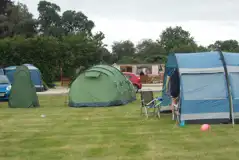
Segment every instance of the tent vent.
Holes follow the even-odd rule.
[[[98,78],[100,76],[100,72],[95,72],[89,71],[91,72],[85,72],[85,77],[92,78]]]

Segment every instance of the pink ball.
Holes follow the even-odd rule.
[[[206,131],[210,129],[210,125],[208,124],[203,124],[201,127],[201,131]]]

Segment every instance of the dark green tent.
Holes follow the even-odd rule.
[[[12,85],[11,91],[10,92],[9,103],[9,107],[14,108],[24,108],[35,107],[39,106],[39,103],[38,98],[36,93],[36,89],[32,82],[30,72],[28,68],[26,66],[22,65],[23,66],[19,66],[16,68],[16,72],[14,74],[14,79]]]
[[[97,65],[83,72],[77,77],[71,85],[69,95],[69,107],[80,107],[113,106],[123,105],[133,101],[136,99],[136,94],[134,88],[132,84],[119,70],[114,67],[106,65]]]

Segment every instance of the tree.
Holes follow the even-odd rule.
[[[160,40],[158,41],[166,51],[167,53],[180,51],[181,52],[195,52],[197,47],[193,37],[192,38],[189,32],[182,29],[182,27],[178,26],[177,26],[173,28],[171,27],[169,27],[164,30],[160,36]]]
[[[165,54],[165,50],[164,49],[161,45],[161,44],[157,42],[152,40],[153,39],[145,39],[143,40],[139,43],[136,45],[137,54],[142,55],[148,56],[150,55]]]
[[[197,52],[203,52],[210,51],[208,48],[201,45],[197,47]]]
[[[8,36],[9,36],[10,24],[9,26],[8,20],[10,13],[11,15],[11,11],[13,4],[14,3],[10,0],[1,0],[0,3],[0,38],[2,38]]]
[[[26,63],[30,63],[36,65],[42,72],[44,80],[49,84],[59,75],[60,68],[63,67],[64,76],[72,76],[77,68],[87,68],[93,65],[101,63],[111,63],[114,61],[114,57],[107,49],[103,41],[105,35],[101,32],[93,34],[92,31],[95,25],[93,21],[88,19],[88,17],[81,12],[66,10],[61,17],[59,13],[61,8],[56,4],[45,1],[40,1],[38,5],[39,16],[38,21],[34,20],[26,5],[19,3],[17,4],[11,3],[11,5],[5,5],[5,11],[0,17],[0,35],[3,39],[0,39],[0,64],[5,65],[18,65]],[[0,7],[4,9],[3,1],[0,2]],[[39,37],[37,27],[39,28],[40,33],[44,35]]]
[[[105,37],[104,33],[102,32],[98,32],[90,37],[92,37],[92,40],[94,40],[96,44],[100,47],[104,47],[103,48],[107,46],[104,44],[103,45],[103,40]]]
[[[81,12],[71,11],[73,10],[67,10],[62,14],[62,18],[61,21],[63,29],[64,29],[65,35],[78,33],[80,32],[84,32],[90,35],[91,35],[91,32],[95,25],[93,21],[89,20],[87,16]]]
[[[117,56],[117,60],[119,60],[125,56],[127,57],[131,57],[136,53],[136,49],[134,45],[134,43],[129,40],[125,40],[127,41],[114,42],[112,46],[112,53],[116,55]]]
[[[18,4],[13,7],[13,11],[11,17],[10,22],[14,23],[13,34],[16,35],[22,35],[27,37],[31,37],[37,34],[37,22],[34,18],[33,20],[33,15],[29,12],[27,6],[24,4],[18,2]]]
[[[232,52],[239,52],[239,46],[238,41],[234,40],[226,40],[224,41],[216,41],[215,43],[208,46],[209,50],[215,50],[219,49],[223,51]]]
[[[71,10],[64,11],[61,17],[59,13],[62,9],[56,4],[45,1],[40,1],[38,5],[39,16],[38,21],[39,19],[40,28],[40,32],[44,35],[50,36],[59,37],[72,34],[73,35],[80,33],[84,33],[88,35],[88,36],[92,36],[91,30],[96,26],[95,25],[93,21],[88,19],[88,18],[84,13]]]
[[[45,1],[40,1],[38,5],[38,10],[39,14],[38,21],[40,26],[39,30],[43,35],[59,37],[60,36],[64,33],[63,32],[61,25],[61,18],[59,14],[59,13],[61,10],[59,6],[53,3],[52,3]]]
[[[98,52],[101,56],[101,63],[106,64],[111,64],[115,63],[115,59],[116,60],[113,54],[111,54],[109,50],[105,47],[100,47],[102,48],[99,48]]]
[[[177,45],[170,50],[169,52],[172,53],[186,53],[197,52],[197,45],[195,44],[187,45],[189,44],[179,44],[181,45]]]
[[[137,55],[141,62],[146,63],[158,63],[162,62],[162,58],[166,53],[166,52],[163,47],[162,47],[160,43],[157,42],[152,40],[153,39],[144,39],[136,45]]]
[[[10,0],[1,0],[0,3],[0,15],[1,15],[7,16],[9,9],[8,11],[9,7],[11,7],[13,4],[14,3]]]
[[[4,15],[0,15],[0,36],[3,38],[8,36],[21,35],[26,35],[27,37],[32,36],[35,34],[36,34],[36,30],[37,24],[35,20],[33,20],[33,16],[28,10],[27,6],[21,3],[17,3],[16,5],[12,3],[11,2],[8,6],[8,12]]]

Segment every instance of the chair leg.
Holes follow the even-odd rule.
[[[141,116],[143,113],[142,109],[143,111],[143,107],[141,105],[140,114]]]
[[[159,119],[160,117],[160,113],[161,107],[159,105],[157,108],[157,115]]]
[[[171,107],[172,115],[172,120],[174,120],[175,119],[174,114],[174,107],[172,103],[170,106]]]
[[[155,117],[156,113],[156,107],[154,107],[153,114]]]
[[[148,117],[148,112],[147,107],[143,107],[145,108],[145,113],[147,119]]]
[[[176,119],[179,126],[180,123],[180,114],[178,110],[176,112]]]

